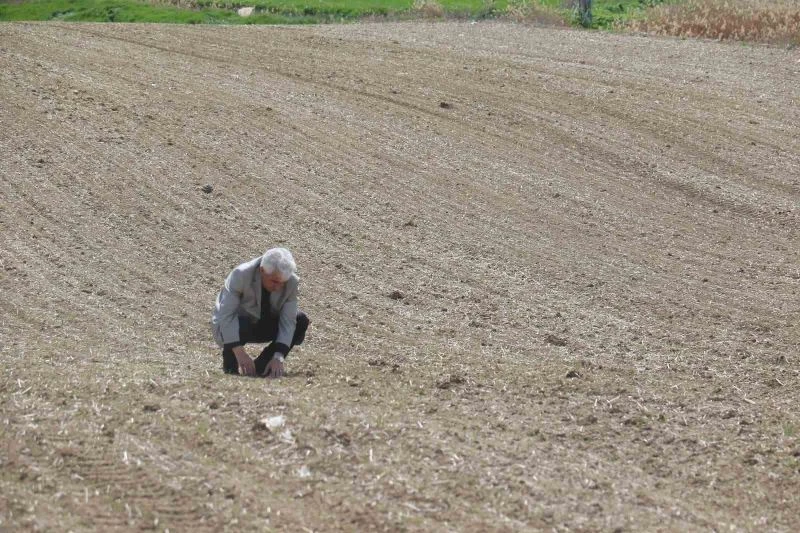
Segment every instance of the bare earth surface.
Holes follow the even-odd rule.
[[[798,531],[800,525],[800,53],[794,50],[532,28],[517,25],[449,23],[358,25],[297,28],[26,24],[0,24],[0,363],[0,530],[341,531]],[[303,280],[301,304],[314,322],[306,342],[287,361],[290,377],[276,382],[223,376],[208,326],[213,299],[229,269],[277,244],[294,250]],[[269,430],[262,420],[283,414],[285,425]]]

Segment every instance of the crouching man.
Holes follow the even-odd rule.
[[[277,378],[284,375],[284,360],[294,346],[302,343],[310,322],[306,315],[298,309],[298,292],[299,278],[296,274],[296,265],[291,253],[286,248],[272,248],[263,255],[237,266],[228,276],[217,298],[211,321],[214,338],[222,349],[223,369],[226,373]],[[254,361],[243,348],[248,343],[268,343],[270,342]]]

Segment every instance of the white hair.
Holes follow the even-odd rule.
[[[288,280],[297,270],[296,264],[290,251],[285,248],[273,248],[266,251],[261,260],[260,266],[264,269],[265,273],[269,275],[278,272],[284,281]]]

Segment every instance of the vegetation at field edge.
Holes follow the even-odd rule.
[[[305,24],[353,21],[366,18],[384,18],[392,20],[419,18],[435,19],[450,18],[480,19],[503,18],[522,22],[552,25],[584,25],[592,28],[637,31],[666,35],[763,42],[793,45],[800,45],[800,6],[796,0],[596,0],[592,1],[591,20],[581,19],[577,0],[32,0],[0,4],[0,21],[46,21],[50,20],[104,22],[162,22],[193,24]],[[236,10],[242,7],[254,7],[250,16],[240,16]]]
[[[641,17],[646,10],[665,2],[665,0],[593,0],[591,7],[591,20],[588,27],[599,29],[606,29]],[[518,3],[530,5],[557,13],[572,24],[579,25],[581,21],[578,6],[578,0],[517,0]]]
[[[621,20],[618,24],[620,28],[664,35],[759,42],[796,46],[800,44],[800,3],[795,0],[687,0],[680,2],[670,2],[647,10],[643,16],[626,22]]]
[[[52,20],[110,22],[150,22],[252,24],[337,22],[379,17],[394,19],[417,18],[466,18],[470,19],[509,18],[520,21],[560,25],[578,22],[573,0],[149,0],[33,0],[14,3],[0,4],[0,20]],[[594,0],[592,27],[604,28],[629,18],[643,9],[662,0]],[[249,17],[240,17],[235,11],[243,6],[256,8]]]
[[[375,0],[243,0],[227,1],[205,0],[188,1],[178,0],[167,1],[119,0],[34,0],[12,4],[0,4],[0,20],[15,21],[39,21],[54,20],[100,22],[164,22],[198,24],[204,23],[251,24],[321,23],[354,20],[365,17],[401,15],[412,10],[412,1],[398,0],[383,1]],[[471,1],[455,0],[446,3],[449,11],[466,14],[479,13],[484,4],[479,0]],[[253,13],[246,17],[238,16],[236,9],[246,7],[256,7]]]
[[[36,0],[36,1],[0,5],[0,20],[13,21],[46,21],[55,20],[81,22],[138,22],[161,23],[202,24],[291,24],[316,23],[324,21],[321,17],[298,14],[287,15],[280,13],[258,12],[249,17],[240,17],[235,10],[218,7],[191,8],[132,0]]]

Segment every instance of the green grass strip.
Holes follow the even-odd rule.
[[[45,21],[52,20],[98,22],[135,22],[199,24],[256,24],[311,23],[345,21],[371,16],[395,16],[409,15],[412,10],[412,0],[239,0],[228,2],[213,0],[197,0],[187,7],[179,7],[163,3],[154,3],[138,0],[33,0],[16,3],[0,3],[0,21]],[[505,0],[490,5],[482,0],[443,0],[439,2],[448,14],[486,18],[494,9],[505,8]],[[240,17],[236,12],[237,7],[256,6],[256,10],[250,17]]]
[[[352,21],[367,17],[409,18],[422,15],[414,11],[414,0],[189,0],[180,6],[172,5],[168,1],[126,0],[30,0],[16,1],[0,0],[0,21],[46,21],[53,20],[99,22],[140,22],[196,24],[296,24]],[[544,7],[577,24],[576,11],[564,0],[436,0],[445,16],[480,19],[502,16],[510,3],[514,5],[527,4]],[[641,14],[644,9],[664,0],[593,0],[592,28],[604,28]],[[238,7],[256,7],[255,13],[248,17],[241,17],[235,12]]]
[[[11,21],[50,21],[55,20],[89,22],[133,22],[156,23],[201,24],[258,24],[311,23],[318,22],[317,17],[291,16],[283,16],[271,13],[261,13],[245,18],[238,15],[235,10],[206,7],[197,9],[184,8],[167,5],[161,5],[135,0],[35,0],[16,4],[0,4],[0,20]]]

